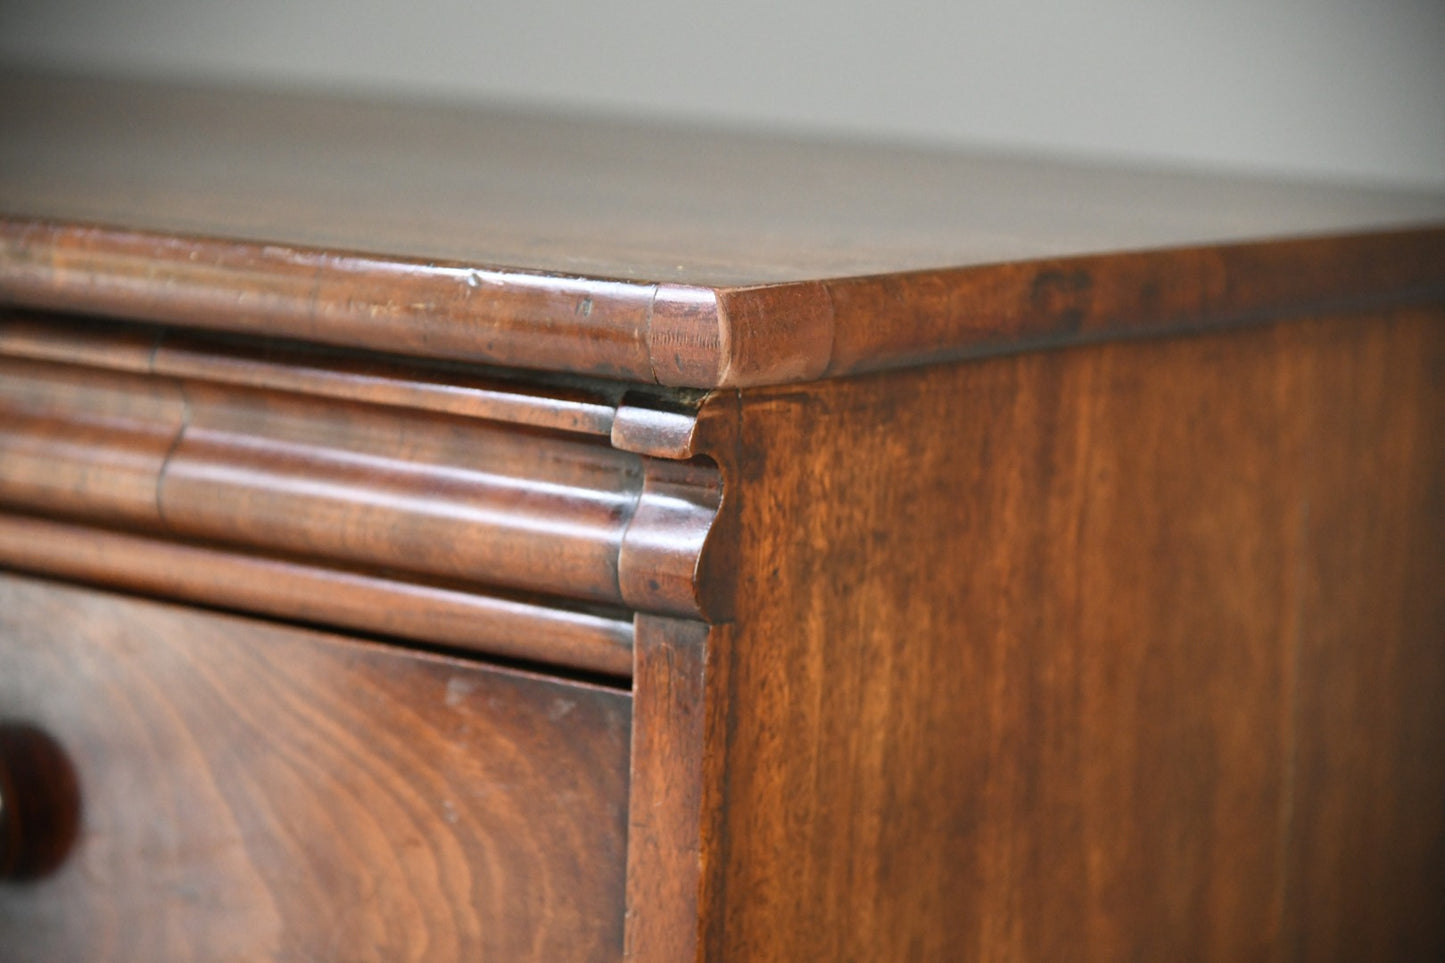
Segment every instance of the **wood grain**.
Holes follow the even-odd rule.
[[[0,78],[0,209],[10,216],[265,242],[296,249],[354,251],[540,273],[720,289],[1070,257],[1089,254],[1343,233],[1442,222],[1445,196],[1061,161],[1033,157],[639,122],[613,117],[550,116],[489,106],[191,86],[10,72]],[[589,318],[611,317],[612,305],[598,302]],[[616,348],[597,332],[599,358]],[[575,320],[575,303],[558,303]],[[383,313],[407,310],[399,301]]]
[[[1035,160],[523,116],[493,111],[8,75],[0,84],[0,301],[442,358],[690,387],[767,385],[1048,345],[1427,300],[1445,292],[1445,197],[1145,171],[1121,171]]]
[[[1118,252],[945,271],[920,272],[881,278],[845,279],[827,284],[833,335],[826,374],[830,376],[1104,340],[1185,333],[1299,317],[1437,303],[1445,298],[1445,229],[1178,248],[1162,251]]]
[[[0,311],[0,356],[58,362],[125,371],[429,411],[548,430],[608,436],[625,389],[618,384],[521,378],[513,373],[332,350],[302,342],[213,337],[152,325],[128,324],[62,315]]]
[[[489,423],[277,395],[243,393],[233,388],[187,382],[185,392],[189,417],[159,480],[157,498],[165,528],[173,533],[467,582],[604,602],[619,603],[618,552],[643,485],[639,459],[601,444],[555,435],[525,433]]]
[[[324,390],[318,396],[242,387],[240,374],[218,382],[0,357],[0,503],[15,509],[93,520],[181,538],[204,540],[301,560],[473,587],[508,590],[686,616],[700,611],[695,577],[721,493],[717,470],[704,464],[678,466],[615,449],[606,440],[401,405],[358,403]],[[542,394],[518,392],[516,404],[487,401],[486,413],[496,416],[517,406],[528,421],[546,408]],[[204,354],[192,368],[197,375],[226,359],[247,372],[255,371],[233,355]],[[638,447],[657,449],[647,438],[647,424],[631,433]],[[121,360],[133,356],[124,340],[115,349]],[[30,337],[18,350],[44,340]],[[318,379],[296,376],[312,388]]]
[[[0,511],[0,564],[7,568],[287,620],[333,627],[400,640],[567,668],[619,678],[630,678],[633,666],[633,624],[631,618],[615,611],[561,607],[556,601],[499,597],[461,588],[171,541]]]
[[[85,518],[152,526],[158,521],[158,481],[186,418],[186,406],[178,384],[141,379],[125,374],[0,358],[0,502]]]
[[[479,264],[400,257],[354,250],[307,248],[279,243],[0,218],[0,300],[11,304],[353,346],[384,351],[650,381],[652,366],[644,336],[655,288],[649,285],[489,268]]]
[[[615,603],[621,601],[617,569],[621,540],[642,488],[640,459],[597,443],[522,433],[484,422],[193,383],[0,358],[4,387],[0,389],[0,500],[15,507],[109,519],[169,533],[429,576]]]
[[[1163,959],[1437,959],[1445,946],[1445,533],[1445,315],[1438,309],[1328,318],[1164,342],[1107,345],[742,395],[741,450],[716,452],[734,494],[742,558],[735,625],[727,643],[724,713],[708,723],[706,753],[721,757],[719,829],[702,957],[711,960],[881,959],[1076,960]]]
[[[74,759],[83,797],[83,819],[75,851],[56,874],[32,884],[0,886],[0,946],[12,961],[273,959],[424,960],[617,960],[622,946],[630,697],[625,693],[352,642],[343,639],[8,576],[0,578],[0,715],[28,720],[53,736]]]
[[[822,960],[1428,960],[1445,952],[1445,198],[511,114],[505,111],[5,74],[0,88],[0,563],[109,586],[596,672],[634,687],[590,686],[16,577],[0,576],[0,714],[33,721],[73,756],[83,799],[75,853],[50,878],[0,889],[0,956],[28,959],[619,959],[642,963]],[[16,827],[2,824],[0,862],[10,863]]]
[[[720,631],[699,622],[639,615],[637,629],[631,788],[628,845],[628,908],[625,959],[632,963],[676,963],[698,959],[709,896],[705,888],[711,880],[704,854],[716,821],[716,784],[705,753],[710,711],[721,711],[720,703],[708,701],[708,692],[719,690],[709,637]]]
[[[638,611],[687,615],[697,614],[719,621],[731,614],[713,601],[720,594],[703,582],[711,566],[710,534],[722,500],[722,481],[715,464],[705,458],[687,463],[648,458],[644,460],[644,480],[642,492],[621,543],[618,561],[621,596],[628,607]]]
[[[1314,424],[1340,441],[1311,447],[1301,454],[1311,473],[1329,482],[1312,486],[1298,516],[1310,562],[1302,567],[1291,670],[1294,755],[1286,761],[1293,774],[1295,806],[1287,828],[1290,843],[1278,881],[1286,944],[1297,959],[1422,960],[1445,955],[1445,815],[1445,537],[1445,323],[1445,311],[1424,318],[1400,319],[1393,334],[1361,339],[1336,330],[1329,350],[1311,361],[1307,376],[1322,387]],[[1409,407],[1393,401],[1406,396],[1419,400]]]

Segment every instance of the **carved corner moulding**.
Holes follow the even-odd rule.
[[[565,377],[522,379],[471,366],[431,364],[318,347],[15,311],[0,314],[0,561],[17,568],[287,619],[536,661],[622,679],[633,675],[635,614],[716,622],[728,619],[726,592],[699,592],[716,554],[709,538],[722,501],[721,471],[706,452],[705,392],[637,388]]]

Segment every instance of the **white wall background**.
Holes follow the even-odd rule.
[[[537,0],[511,4],[457,0],[0,0],[0,62],[128,71],[135,73],[426,93],[812,130],[847,131],[895,139],[1011,146],[1045,151],[1445,188],[1445,0],[1094,0],[870,3],[865,0],[732,0],[723,4],[673,0]]]

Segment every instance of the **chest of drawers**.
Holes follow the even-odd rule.
[[[7,960],[807,960],[1430,959],[1445,946],[1445,198],[514,115],[443,107],[15,75],[0,100],[0,958]]]

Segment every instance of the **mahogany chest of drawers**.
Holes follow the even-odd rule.
[[[809,960],[1434,959],[1445,949],[1445,198],[526,116],[448,107],[12,75],[0,101],[0,960]]]

